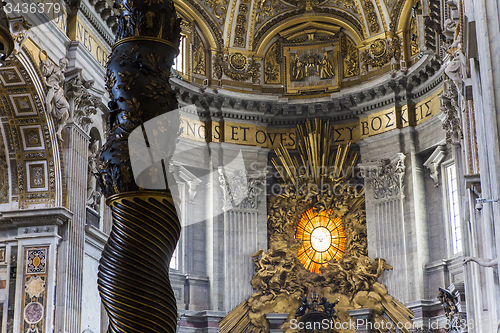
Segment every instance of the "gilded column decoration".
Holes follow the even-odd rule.
[[[178,103],[169,83],[170,69],[178,52],[180,37],[180,21],[177,17],[173,1],[169,0],[160,1],[122,0],[115,3],[120,12],[119,27],[114,47],[107,64],[106,87],[111,99],[106,142],[101,149],[98,165],[99,183],[113,216],[113,228],[101,258],[98,277],[99,291],[110,320],[108,332],[145,332],[172,333],[176,331],[177,319],[176,299],[169,282],[169,262],[180,234],[180,224],[168,186],[154,190],[145,189],[140,185],[145,181],[149,182],[160,179],[166,185],[164,167],[169,162],[161,159],[159,168],[154,163],[145,172],[134,176],[132,172],[131,155],[140,152],[129,152],[129,136],[133,133],[148,133],[134,130],[149,125],[145,123],[178,108]],[[177,124],[161,124],[157,120],[158,133],[166,129],[167,135],[177,136],[168,129]],[[152,135],[142,141],[153,143],[157,133]]]
[[[410,23],[409,35],[410,39],[410,53],[412,57],[417,55],[420,51],[419,37],[418,34],[418,24],[416,16],[412,16]]]
[[[446,327],[444,330],[446,333],[451,332],[456,332],[458,327],[464,324],[463,323],[467,322],[467,317],[464,309],[462,309],[461,302],[463,301],[459,291],[456,288],[454,284],[452,284],[447,289],[439,287],[439,293],[437,298],[441,304],[445,314],[446,320]]]
[[[385,65],[394,59],[399,63],[401,56],[401,39],[398,37],[394,37],[390,40],[377,39],[370,45],[369,50],[364,51],[360,54],[360,58],[363,62],[365,66],[369,66],[374,68],[381,67]]]
[[[380,26],[375,9],[371,0],[362,0],[364,12],[369,25],[370,32],[373,34],[378,33],[380,30]]]
[[[194,74],[205,76],[206,74],[206,51],[204,45],[200,36],[196,30],[194,30],[194,35],[192,49],[193,61],[192,66]]]
[[[359,60],[359,53],[357,48],[350,38],[344,35],[341,39],[341,47],[343,59],[343,72],[344,70],[343,76],[346,78],[360,75]]]
[[[269,240],[269,251],[260,250],[252,256],[255,266],[255,273],[251,283],[256,293],[232,310],[219,324],[221,333],[238,332],[269,333],[270,329],[265,313],[288,313],[288,318],[280,328],[286,332],[292,332],[290,320],[297,317],[297,310],[303,301],[312,297],[322,298],[323,304],[335,302],[339,322],[347,322],[352,319],[347,310],[354,308],[368,307],[377,309],[372,320],[383,327],[397,322],[402,332],[408,333],[413,316],[411,311],[389,294],[385,286],[377,281],[384,271],[393,268],[381,258],[369,259],[367,252],[367,235],[364,191],[353,172],[358,156],[350,150],[350,144],[340,146],[335,154],[332,153],[332,128],[330,124],[316,120],[297,127],[297,146],[300,158],[292,158],[286,148],[282,146],[275,150],[277,157],[272,162],[280,176],[275,184],[274,195],[269,200],[268,230]]]
[[[237,47],[244,47],[245,45],[245,39],[247,22],[248,4],[248,0],[239,0],[241,1],[239,6],[237,19],[236,22],[237,24],[235,29],[234,46]]]
[[[282,60],[280,43],[276,42],[267,52],[264,61],[264,65],[265,69],[264,74],[265,76],[264,83],[269,84],[277,84],[281,83],[281,69],[282,65],[281,58]]]

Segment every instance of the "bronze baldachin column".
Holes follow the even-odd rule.
[[[159,333],[176,331],[177,311],[176,302],[169,280],[169,262],[180,234],[180,225],[166,179],[168,161],[163,160],[148,168],[142,167],[139,171],[133,166],[134,154],[144,154],[145,164],[152,155],[150,148],[137,152],[129,148],[131,134],[141,133],[148,148],[157,132],[147,130],[147,123],[159,127],[172,138],[177,134],[175,119],[163,127],[160,119],[166,119],[165,115],[177,108],[177,101],[169,83],[170,70],[178,51],[180,36],[180,21],[177,17],[173,2],[169,0],[116,0],[115,7],[120,11],[119,26],[114,47],[107,64],[106,87],[110,97],[107,139],[101,150],[98,169],[100,186],[112,211],[113,227],[100,261],[98,280],[99,291],[109,318],[109,333],[122,332],[150,332]],[[165,150],[173,150],[176,142],[164,142]],[[154,184],[155,191],[144,184]],[[135,156],[139,161],[143,156]]]

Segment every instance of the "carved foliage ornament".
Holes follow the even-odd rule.
[[[279,0],[258,0],[255,4],[257,7],[256,19],[256,23],[262,23],[266,17],[272,17],[275,13],[279,12],[281,5]]]
[[[3,138],[0,138],[0,203],[9,203],[9,181],[8,176],[9,178],[8,166],[7,161],[6,150],[4,146]]]
[[[360,58],[364,63],[365,66],[370,66],[374,68],[381,67],[385,65],[393,59],[395,59],[398,63],[401,58],[401,40],[399,37],[395,37],[390,40],[386,40],[378,39],[373,42],[370,46],[369,51],[365,51],[360,54]]]
[[[93,86],[94,82],[93,80],[85,80],[82,76],[80,70],[78,72],[67,80],[65,86],[65,93],[72,108],[71,113],[74,122],[87,132],[89,126],[93,121],[90,116],[97,114],[97,110],[100,109],[104,111],[106,108],[100,99],[90,94],[89,89]]]
[[[246,71],[243,65],[243,58],[247,58],[244,56],[239,54],[235,54],[231,56],[225,56],[221,53],[217,53],[214,57],[213,68],[214,73],[214,77],[220,80],[223,74],[235,81],[246,81],[250,79],[253,81],[251,83],[260,84],[260,70],[261,64],[257,62],[253,59],[247,59]],[[236,70],[236,68],[243,68],[240,70]]]
[[[194,74],[205,76],[206,74],[206,51],[200,36],[196,30],[195,30],[194,34],[194,38],[192,47],[193,61],[192,66]]]
[[[377,13],[376,15],[375,9],[371,0],[362,0],[364,10],[367,20],[369,24],[370,32],[373,34],[378,33],[380,29],[380,25],[378,22]]]
[[[282,68],[281,59],[281,50],[280,43],[276,42],[267,52],[264,61],[264,77],[265,75],[264,83],[269,84],[277,84],[281,83],[281,66]]]
[[[219,184],[224,195],[224,211],[228,208],[245,209],[257,209],[258,196],[261,192],[262,181],[259,179],[248,177],[247,172],[245,171],[235,172],[232,174],[228,175],[221,169],[219,169]]]
[[[229,2],[228,0],[205,0],[205,5],[212,9],[212,12],[215,17],[223,22],[225,21],[225,19]]]
[[[248,4],[248,0],[242,0],[239,6],[239,10],[237,18],[237,24],[235,29],[234,46],[239,47],[244,47],[245,45],[245,39],[247,22]]]
[[[341,47],[343,58],[343,68],[344,72],[343,74],[345,78],[356,76],[360,75],[359,60],[359,53],[357,48],[350,38],[344,35],[341,39]]]
[[[375,200],[387,199],[402,195],[403,196],[405,168],[405,163],[404,163],[406,156],[400,153],[395,160],[391,161],[387,159],[380,161],[378,166],[366,170],[365,178],[367,178],[369,183],[372,187],[373,191],[373,196]]]

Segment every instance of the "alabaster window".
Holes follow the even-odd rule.
[[[170,265],[169,264],[170,269],[178,270],[179,269],[178,254],[178,247],[176,247],[171,258]]]
[[[459,199],[458,194],[456,169],[454,163],[445,167],[446,172],[447,194],[449,221],[450,229],[451,233],[452,247],[452,253],[455,254],[462,252],[462,240],[460,222]]]
[[[302,216],[296,228],[295,238],[303,241],[302,246],[298,252],[299,259],[308,270],[316,273],[320,273],[320,268],[326,265],[330,260],[334,259],[339,260],[342,256],[345,250],[346,236],[342,227],[342,219],[339,217],[332,216],[332,211],[315,212],[313,209],[309,209]]]
[[[185,58],[186,58],[188,53],[186,51],[186,40],[185,36],[181,36],[181,40],[179,46],[179,55],[175,58],[173,68],[174,66],[175,71],[180,75],[182,74],[186,74],[186,71],[184,67],[187,62]]]

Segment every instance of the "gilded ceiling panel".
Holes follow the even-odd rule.
[[[60,156],[60,151],[53,151],[52,137],[49,128],[51,124],[47,123],[47,119],[41,99],[35,87],[34,80],[18,59],[8,61],[5,67],[0,68],[0,78],[2,82],[0,86],[0,93],[3,97],[0,103],[0,124],[5,135],[5,143],[0,152],[0,171],[2,175],[0,181],[0,202],[8,202],[10,196],[10,200],[19,203],[19,209],[26,209],[35,206],[53,207],[57,204],[56,195],[62,196],[62,193],[56,193],[56,178],[61,176],[56,172],[55,155]],[[12,188],[12,194],[8,193],[7,161],[10,161],[10,172]]]

